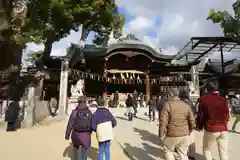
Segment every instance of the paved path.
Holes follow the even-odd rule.
[[[38,126],[32,129],[23,129],[13,133],[7,133],[3,130],[0,130],[0,154],[1,160],[71,160],[72,154],[72,146],[70,145],[70,141],[65,141],[64,138],[66,124],[66,120],[61,122],[54,122],[46,126]],[[111,155],[113,160],[127,160],[129,159],[124,153],[122,149],[116,141],[114,140],[111,147],[112,155]],[[92,147],[89,151],[88,156],[89,160],[97,160],[97,142],[94,134],[92,142]]]
[[[158,131],[158,127],[156,123],[152,123],[148,122],[148,117],[143,114],[148,110],[146,109],[140,109],[139,114],[139,119],[135,119],[131,123],[125,119],[128,117],[124,116],[125,109],[117,109],[118,111],[113,110],[113,111],[117,117],[118,125],[115,130],[115,134],[116,138],[125,149],[134,159],[141,160],[163,160],[163,154],[159,142],[157,135]],[[239,160],[240,134],[236,133],[229,133],[229,160]],[[195,138],[197,149],[197,160],[201,160],[203,157],[201,156],[202,152],[201,147],[202,149],[202,136],[203,138],[202,132],[195,132]],[[218,160],[217,148],[216,145],[213,151],[213,155],[216,160]],[[240,132],[240,123],[237,128]]]
[[[66,120],[61,122],[55,122],[46,126],[39,126],[32,129],[25,129],[12,133],[7,133],[3,130],[0,130],[0,155],[2,160],[21,160],[25,159],[44,160],[71,160],[72,150],[70,143],[70,141],[65,141],[64,136],[66,124]],[[124,115],[126,109],[122,108],[111,109],[113,113],[117,118],[118,124],[115,130],[115,135],[116,139],[112,142],[112,160],[129,160],[125,152],[126,152],[135,159],[140,160],[163,160],[163,156],[157,135],[158,128],[156,123],[152,123],[148,122],[147,118],[144,114],[148,109],[139,109],[139,119],[136,119],[132,122],[127,121]],[[229,160],[238,160],[240,141],[240,134],[234,133],[229,133]],[[97,160],[97,142],[93,134],[92,148],[89,151],[88,158],[91,160]],[[197,160],[201,160],[202,158],[201,153],[202,133],[196,132],[195,137],[198,155]],[[214,158],[218,160],[216,148],[214,150]],[[125,149],[124,153],[119,144]],[[238,128],[240,131],[240,123]]]

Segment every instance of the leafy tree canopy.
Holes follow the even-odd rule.
[[[82,26],[82,35],[79,35],[79,39],[85,40],[91,30],[95,33],[95,38],[94,42],[98,45],[106,45],[109,38],[110,33],[113,32],[116,39],[121,36],[122,30],[125,20],[124,16],[119,13],[116,5],[114,0],[31,0],[28,6],[28,18],[25,25],[21,29],[23,35],[27,37],[32,41],[36,43],[44,43],[45,47],[43,54],[43,59],[49,56],[51,52],[53,43],[69,35],[71,30],[79,31],[79,26]]]
[[[29,63],[34,64],[35,60],[41,56],[43,52],[44,51],[36,51],[28,53],[27,57],[24,59],[24,61]]]
[[[238,0],[231,6],[233,7],[234,15],[232,15],[226,11],[216,11],[213,9],[210,10],[209,15],[207,19],[210,20],[212,20],[213,23],[219,23],[221,26],[223,30],[225,36],[235,38],[233,39],[240,40],[240,0]]]

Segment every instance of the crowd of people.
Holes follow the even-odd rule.
[[[218,143],[217,144],[219,155],[219,160],[228,160],[228,121],[230,120],[231,114],[237,117],[232,127],[233,130],[235,130],[236,125],[239,120],[240,100],[236,96],[228,97],[222,96],[218,90],[218,84],[213,81],[207,83],[205,87],[207,92],[199,98],[198,102],[194,105],[189,99],[188,92],[184,90],[180,91],[177,89],[172,89],[169,96],[167,100],[164,98],[164,102],[160,103],[159,114],[159,137],[162,142],[164,150],[166,160],[173,160],[177,157],[182,160],[196,159],[196,154],[194,138],[194,131],[203,131],[203,156],[205,160],[213,160],[211,152],[214,143]]]
[[[240,120],[240,99],[236,96],[223,97],[219,92],[217,83],[213,82],[208,82],[205,87],[207,92],[199,98],[199,100],[195,104],[191,102],[188,91],[184,90],[178,90],[177,88],[173,88],[167,93],[163,93],[160,98],[154,97],[146,103],[149,108],[148,117],[149,115],[149,121],[155,121],[155,111],[158,111],[159,123],[159,138],[162,143],[166,160],[173,160],[177,159],[186,160],[196,160],[196,148],[194,140],[194,131],[203,131],[203,156],[205,160],[212,160],[211,150],[214,143],[217,143],[220,160],[228,160],[228,122],[231,116],[231,113],[237,117],[232,127],[233,131]],[[98,98],[98,106],[96,112],[92,113],[88,108],[86,104],[86,98],[82,95],[78,100],[78,105],[75,110],[71,113],[67,127],[65,138],[68,140],[71,137],[73,145],[78,152],[81,151],[79,155],[84,160],[88,159],[86,153],[91,144],[91,133],[95,131],[99,142],[99,160],[103,160],[103,156],[105,153],[106,160],[110,160],[110,143],[113,138],[113,129],[117,124],[116,120],[109,110],[106,107],[104,98]],[[136,90],[133,94],[128,94],[125,102],[128,112],[128,120],[131,121],[137,116],[137,94]]]

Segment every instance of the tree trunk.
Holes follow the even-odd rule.
[[[13,97],[18,99],[21,97],[19,89],[20,89],[18,84],[20,83],[20,76],[21,64],[22,52],[22,48],[19,48],[19,46],[15,44],[8,44],[12,42],[4,41],[2,46],[0,46],[0,50],[2,51],[0,55],[0,71],[3,71],[2,74],[7,74],[5,75],[1,75],[0,77],[4,79],[0,79],[0,84],[2,80],[8,81],[8,82],[10,85],[10,93],[8,96],[12,98],[14,98]]]
[[[49,57],[51,53],[52,49],[52,47],[54,40],[51,38],[49,38],[44,44],[44,48],[45,46],[43,53],[42,52],[42,57],[36,62],[36,66],[38,70],[38,73],[37,71],[36,75],[39,74],[43,73],[44,75],[44,65],[46,61]],[[43,87],[44,79],[45,78],[41,78],[38,83],[35,95],[36,95],[36,100],[42,100],[40,99],[45,97],[41,97],[42,95]]]
[[[50,56],[52,49],[52,47],[54,40],[50,38],[48,39],[47,40],[44,44],[44,49],[42,59],[43,57],[43,61],[44,61]]]

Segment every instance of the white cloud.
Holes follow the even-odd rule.
[[[151,19],[147,19],[149,18],[138,16],[140,17],[137,17],[131,21],[129,23],[127,26],[129,31],[137,32],[140,31],[154,27],[154,21]]]
[[[172,46],[163,50],[163,53],[171,55],[172,53],[174,55],[175,54],[179,51],[178,50],[176,47]]]
[[[219,24],[214,24],[210,21],[206,20],[207,17],[211,8],[215,8],[217,10],[226,10],[232,12],[232,4],[234,0],[229,1],[227,0],[182,0],[152,0],[148,1],[144,0],[116,0],[117,5],[124,8],[130,14],[135,17],[132,21],[125,25],[124,30],[124,34],[130,33],[134,34],[144,42],[149,45],[156,49],[161,48],[165,54],[174,54],[182,48],[189,41],[190,37],[199,36],[222,36],[223,34]],[[69,36],[54,44],[52,54],[55,55],[63,55],[67,47],[72,43],[78,43],[79,37],[81,32],[72,32]],[[156,26],[155,21],[155,17],[160,16],[161,20],[161,24]],[[30,44],[28,49],[40,49],[44,46],[37,47],[31,44]],[[156,37],[154,38],[148,36],[148,32],[156,32]],[[115,43],[116,41],[111,34],[109,43]],[[91,37],[87,42],[90,43],[91,41]],[[229,57],[230,54],[225,57]]]
[[[183,0],[179,1],[175,0],[153,0],[149,1],[143,0],[133,0],[129,1],[125,0],[117,0],[117,2],[120,7],[124,7],[127,11],[133,15],[136,15],[136,19],[139,17],[145,17],[145,19],[152,20],[157,16],[161,16],[161,23],[160,27],[151,27],[145,28],[140,31],[136,32],[137,36],[143,39],[149,30],[155,31],[157,34],[156,45],[164,50],[166,54],[175,54],[169,52],[174,52],[178,51],[189,41],[190,37],[199,36],[222,36],[223,34],[219,24],[213,24],[210,20],[206,20],[207,17],[211,8],[215,8],[217,10],[226,10],[232,12],[232,1],[222,0],[210,0],[212,1],[204,0],[200,1],[194,0]],[[125,29],[128,31],[128,28]]]
[[[169,32],[179,31],[179,27],[181,26],[184,21],[184,18],[183,17],[179,15],[175,15],[173,20],[168,27],[167,30]]]

